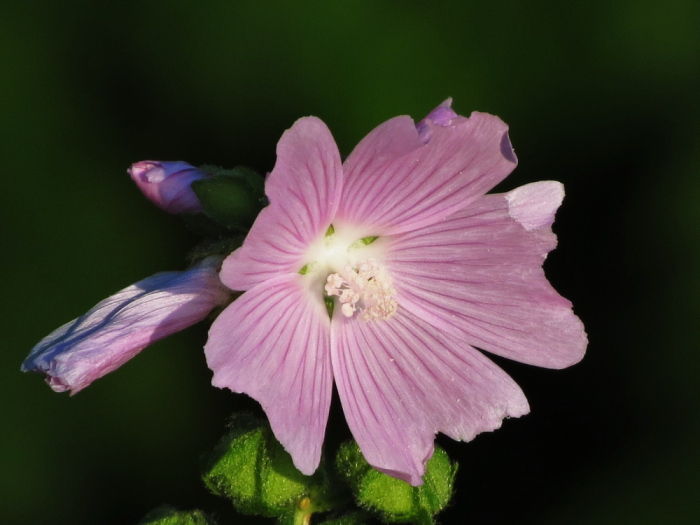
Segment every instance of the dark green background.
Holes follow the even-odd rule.
[[[19,365],[38,339],[118,289],[160,270],[179,269],[192,240],[176,217],[166,216],[141,196],[124,171],[133,162],[144,159],[183,159],[195,164],[248,165],[262,172],[273,168],[276,140],[299,116],[318,115],[329,125],[344,155],[376,124],[401,113],[420,118],[449,95],[457,112],[488,111],[507,121],[521,164],[501,188],[552,178],[565,183],[568,193],[555,226],[561,244],[545,265],[554,286],[574,302],[591,338],[584,362],[566,371],[544,370],[498,360],[526,391],[533,413],[469,444],[440,440],[461,462],[455,505],[442,516],[442,523],[605,524],[695,523],[700,518],[698,424],[700,240],[700,3],[694,1],[484,2],[209,2],[175,1],[74,2],[2,2],[0,9],[0,196],[2,308],[0,471],[0,523],[131,524],[162,503],[218,511],[226,523],[228,505],[208,495],[198,479],[198,456],[216,443],[228,412],[252,404],[239,396],[213,389],[201,349],[207,331],[201,326],[163,341],[73,398],[53,393],[38,376],[20,374]]]

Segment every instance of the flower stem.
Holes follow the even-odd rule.
[[[294,525],[310,525],[312,513],[306,513],[302,511],[296,511],[294,518]]]
[[[310,498],[304,497],[298,504],[294,514],[294,525],[310,525],[313,511],[312,503]]]

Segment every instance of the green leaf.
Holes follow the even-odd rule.
[[[205,483],[214,493],[231,499],[241,513],[268,516],[284,516],[294,512],[301,503],[306,504],[311,500],[310,512],[328,510],[325,502],[330,501],[330,488],[328,478],[322,465],[313,476],[306,476],[297,470],[290,456],[275,438],[266,422],[248,414],[234,416],[229,432],[219,443],[206,463],[203,474]]]
[[[249,168],[239,167],[229,170],[209,166],[201,168],[214,176],[193,182],[191,186],[202,205],[205,215],[230,231],[247,232],[250,228],[258,214],[267,203],[264,191],[264,182],[262,177]]]
[[[157,508],[152,511],[140,521],[138,525],[215,525],[216,523],[213,519],[207,516],[201,511],[197,510],[193,511],[181,511],[169,506],[163,506]]]
[[[451,497],[457,465],[451,462],[445,451],[436,446],[433,457],[428,461],[423,486],[414,487],[403,481],[381,473],[373,468],[367,463],[355,442],[346,442],[340,448],[336,460],[338,470],[349,485],[359,506],[379,515],[383,521],[390,523],[403,523],[432,524],[434,516],[446,507]]]

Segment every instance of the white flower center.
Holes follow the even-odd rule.
[[[311,261],[301,268],[300,273],[308,278],[311,292],[322,294],[330,314],[334,306],[333,299],[337,297],[337,303],[341,305],[341,313],[346,317],[352,317],[357,313],[364,320],[384,320],[390,318],[396,312],[397,304],[394,298],[396,294],[391,277],[379,261],[382,253],[379,243],[373,244],[379,237],[358,235],[353,229],[345,228],[337,230],[331,226],[325,236],[307,249],[305,260]]]

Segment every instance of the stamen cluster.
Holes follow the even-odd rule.
[[[384,320],[390,317],[396,312],[397,304],[393,296],[397,293],[393,287],[393,281],[384,268],[373,259],[357,262],[355,267],[346,264],[341,272],[328,275],[324,289],[328,296],[338,296],[338,301],[342,304],[341,311],[344,316],[350,318],[359,309],[362,313],[362,320]]]

